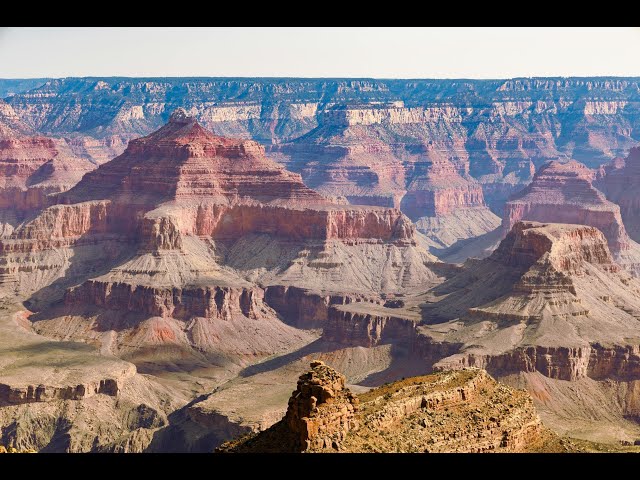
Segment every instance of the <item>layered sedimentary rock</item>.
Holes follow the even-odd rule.
[[[414,342],[417,319],[403,311],[399,314],[394,315],[394,310],[380,305],[371,305],[367,303],[352,303],[342,306],[336,306],[328,310],[328,317],[323,329],[323,338],[338,344],[353,346],[361,346],[370,348],[383,343],[412,348]]]
[[[604,168],[603,174],[597,185],[606,195],[609,200],[620,207],[622,219],[632,239],[640,242],[640,204],[638,198],[638,191],[640,184],[640,148],[632,148],[624,161],[619,160]]]
[[[398,207],[416,223],[418,229],[426,235],[433,247],[446,247],[460,240],[483,234],[497,227],[498,219],[485,205],[482,186],[468,176],[468,161],[461,138],[459,112],[452,107],[408,109],[397,105],[359,106],[329,109],[322,116],[316,129],[290,143],[270,148],[271,155],[302,175],[303,180],[313,188],[327,195],[346,198],[349,202]],[[447,147],[433,141],[455,144],[461,157],[446,156]],[[410,128],[414,137],[419,130],[422,134],[420,139],[403,137],[396,129]],[[451,129],[451,138],[439,138],[436,131],[444,136],[447,120],[457,125]]]
[[[635,340],[640,306],[637,300],[640,285],[614,262],[603,234],[594,227],[571,225],[518,222],[491,257],[470,265],[458,275],[433,290],[434,296],[446,295],[438,301],[423,306],[424,325],[419,328],[420,334],[439,342],[447,342],[460,345],[460,352],[437,363],[441,368],[469,365],[480,366],[501,375],[522,371],[538,371],[552,378],[574,380],[587,376],[600,379],[607,377],[634,379],[638,375],[634,368],[637,345]],[[626,361],[613,360],[623,351]],[[613,362],[607,367],[602,366],[603,357]]]
[[[180,109],[163,128],[148,136],[131,142],[125,153],[84,176],[79,185],[56,197],[58,203],[49,207],[2,240],[4,284],[19,296],[28,298],[30,307],[40,312],[32,318],[37,332],[59,338],[84,340],[100,345],[104,351],[134,359],[163,345],[185,356],[212,355],[238,366],[309,341],[310,334],[283,323],[266,301],[262,285],[297,285],[311,291],[337,291],[357,296],[375,295],[378,291],[438,282],[426,263],[435,260],[416,244],[415,227],[398,209],[336,204],[305,186],[299,177],[265,157],[263,147],[253,141],[227,139],[211,134]]]
[[[290,399],[286,415],[284,420],[292,433],[296,437],[295,450],[305,450],[316,448],[330,447],[333,443],[342,441],[350,431],[358,427],[355,415],[358,409],[359,400],[345,386],[345,377],[320,361],[311,363],[312,370],[300,377],[296,390]]]
[[[410,138],[409,144],[418,146],[426,130],[428,138],[449,157],[467,158],[472,174],[492,183],[491,175],[525,177],[531,165],[563,155],[590,162],[591,167],[622,153],[637,141],[637,78],[547,78],[487,80],[262,79],[206,79],[68,78],[37,82],[25,86],[6,100],[25,123],[42,132],[65,134],[76,132],[98,137],[108,135],[144,135],[159,127],[175,108],[184,106],[206,126],[223,135],[251,137],[267,144],[281,144],[297,138],[317,127],[325,118],[348,126],[393,124],[396,137]],[[84,99],[78,106],[78,93]]]
[[[557,438],[543,427],[535,411],[531,397],[523,391],[514,390],[498,383],[482,370],[468,370],[405,379],[356,396],[344,387],[344,377],[321,362],[311,362],[312,370],[300,377],[297,389],[293,392],[285,418],[267,430],[223,445],[219,450],[223,452],[367,452],[491,452],[564,451]]]
[[[593,186],[594,172],[578,162],[571,161],[566,163],[550,162],[539,169],[530,185],[506,203],[502,228],[505,236],[518,221],[523,220],[591,225],[602,231],[607,239],[610,250],[618,262],[635,274],[640,264],[640,246],[628,236],[620,214],[620,208],[612,202],[606,200],[605,196]]]
[[[52,80],[6,99],[9,106],[26,126],[42,133],[67,136],[76,155],[89,156],[97,163],[123,151],[129,139],[147,134],[162,125],[175,108],[183,106],[205,126],[220,134],[253,139],[269,146],[271,156],[302,175],[306,183],[328,194],[345,196],[355,204],[398,205],[412,180],[413,163],[449,161],[463,177],[479,181],[464,189],[483,188],[484,201],[496,213],[501,213],[504,201],[530,181],[536,168],[551,159],[576,158],[594,168],[623,153],[637,142],[637,79],[616,78],[543,78],[483,81],[311,79],[69,79]],[[486,233],[495,220],[476,199],[470,214],[432,216],[423,229],[438,248]]]
[[[79,181],[85,173],[96,167],[88,161],[74,156],[67,147],[64,141],[45,137],[24,135],[15,131],[4,134],[0,131],[0,234],[7,236],[26,216],[31,215],[55,202],[52,196],[69,189]]]

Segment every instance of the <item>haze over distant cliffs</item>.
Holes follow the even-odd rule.
[[[0,90],[7,92],[6,101],[26,125],[39,133],[67,137],[75,153],[101,163],[122,152],[131,138],[147,134],[163,125],[174,108],[181,107],[216,134],[254,139],[266,146],[268,154],[294,172],[299,172],[306,184],[328,195],[344,197],[352,203],[400,207],[428,237],[434,251],[493,230],[500,222],[485,206],[500,216],[505,199],[528,183],[538,167],[548,160],[572,158],[594,168],[616,156],[621,156],[640,139],[640,119],[638,78],[545,78],[498,80],[430,80],[203,78],[75,78],[44,81],[38,87],[32,82],[0,81]]]

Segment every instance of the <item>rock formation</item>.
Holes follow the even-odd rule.
[[[461,272],[431,291],[431,296],[423,306],[423,324],[417,328],[416,348],[440,370],[470,366],[485,368],[493,375],[526,387],[533,393],[546,388],[560,399],[570,397],[569,391],[580,391],[583,399],[591,398],[599,387],[590,383],[614,382],[621,389],[632,388],[638,379],[640,360],[637,336],[640,307],[638,300],[640,284],[614,262],[603,234],[594,227],[562,224],[545,224],[519,221],[490,257],[481,261],[469,262]],[[593,412],[604,423],[618,417],[619,425],[625,423],[623,417],[636,414],[632,395],[623,405],[601,399]],[[547,410],[548,418],[555,424],[566,424],[560,411],[568,406],[562,399],[554,403],[547,394],[537,393],[535,397]],[[586,422],[584,411],[575,413],[568,429],[575,429],[578,421]],[[627,424],[626,436],[634,429]],[[557,381],[574,382],[573,386]]]
[[[435,260],[416,244],[413,224],[397,209],[336,204],[305,186],[299,177],[265,157],[263,147],[253,141],[225,139],[209,133],[182,110],[175,111],[167,125],[147,137],[131,141],[125,153],[84,176],[75,187],[57,197],[57,202],[0,240],[5,286],[37,312],[32,319],[37,332],[58,338],[95,342],[105,351],[134,360],[152,351],[175,349],[183,357],[225,358],[226,364],[238,366],[309,341],[311,334],[284,324],[266,302],[263,286],[295,284],[308,290],[374,296],[385,290],[395,291],[420,284],[436,284],[438,277],[426,264]],[[332,285],[330,278],[339,278],[346,283]]]
[[[640,246],[628,236],[620,214],[620,208],[606,199],[602,193],[592,186],[594,172],[578,162],[571,161],[566,163],[550,162],[539,169],[530,185],[506,203],[503,224],[503,231],[505,236],[517,222],[522,220],[590,225],[601,230],[607,239],[609,248],[615,259],[631,272],[637,274],[640,270]]]
[[[475,396],[466,378],[444,372],[402,391],[375,390],[356,407],[353,392],[436,370],[480,366],[511,385],[528,389],[544,420],[562,433],[616,441],[640,439],[638,388],[638,283],[632,278],[637,244],[627,237],[617,209],[591,186],[592,182],[619,205],[633,239],[633,157],[602,166],[637,142],[637,82],[633,79],[519,79],[503,81],[470,81],[74,78],[17,83],[0,80],[0,91],[12,95],[0,104],[0,338],[0,443],[12,448],[51,451],[209,451],[235,435],[267,429],[284,415],[292,383],[313,358],[344,371],[346,380],[317,364],[300,388],[318,393],[292,402],[287,429],[294,449],[364,451],[459,451],[526,448],[531,416],[526,408],[510,418],[501,404],[510,391],[484,384],[501,405],[468,428],[466,417],[429,407],[436,402]],[[438,262],[426,249],[461,263],[470,255],[475,237],[489,253],[501,239],[503,244],[486,259],[455,266]],[[540,166],[533,185],[513,200],[502,231],[495,216],[508,196],[525,187]],[[337,400],[317,404],[329,382]],[[545,163],[570,158],[585,162],[596,174],[575,163]],[[451,378],[456,386],[439,390],[441,378]],[[380,432],[391,425],[392,437]]]
[[[543,427],[535,411],[531,397],[524,392],[499,384],[483,371],[475,369],[404,379],[356,396],[344,387],[344,377],[321,362],[313,362],[311,371],[300,377],[297,389],[293,392],[285,418],[264,432],[247,436],[223,445],[219,452],[347,452],[352,453],[387,452],[489,452],[566,451],[558,439]]]
[[[602,177],[598,182],[598,186],[606,195],[609,200],[620,207],[621,215],[630,237],[636,241],[640,241],[640,208],[638,198],[638,191],[640,184],[640,148],[636,147],[631,149],[627,158],[623,161],[619,159],[603,169],[604,171]]]
[[[23,133],[29,129],[13,117],[4,111],[0,102],[0,234],[8,234],[25,218],[54,203],[52,196],[69,189],[79,181],[85,173],[96,167],[88,161],[74,156],[63,140],[49,138],[38,136],[28,136]],[[3,129],[2,125],[9,125],[13,128]],[[3,122],[8,117],[11,122]],[[4,107],[10,108],[5,103]]]
[[[461,241],[478,237],[494,230],[499,225],[499,218],[489,210],[485,203],[482,186],[467,174],[461,175],[449,160],[435,160],[425,166],[417,162],[413,165],[412,177],[407,187],[407,192],[401,202],[401,208],[416,224],[417,229],[440,249],[449,247]]]
[[[294,449],[305,450],[329,447],[342,441],[350,431],[359,427],[355,418],[359,401],[345,386],[345,377],[320,361],[310,363],[312,370],[300,377],[296,390],[290,399],[287,413],[284,420],[292,434],[296,437]]]
[[[501,214],[503,201],[529,183],[535,170],[548,160],[574,158],[596,168],[635,145],[637,119],[633,105],[638,101],[636,80],[615,78],[553,78],[451,81],[447,80],[259,79],[77,79],[71,78],[24,84],[25,91],[8,84],[14,94],[5,101],[22,123],[40,133],[68,138],[75,155],[89,156],[97,164],[123,151],[129,139],[148,134],[162,125],[176,107],[188,106],[188,113],[217,134],[254,139],[269,147],[269,154],[303,176],[304,182],[328,194],[346,196],[355,204],[397,205],[413,178],[414,165],[432,162],[436,171],[440,162],[450,163],[468,184],[440,196],[452,206],[465,203],[457,215],[437,214],[418,227],[432,237],[436,248],[486,233],[497,219],[489,214],[476,194],[481,185],[485,203]],[[464,214],[471,200],[474,214]],[[416,191],[418,205],[422,196],[422,187]],[[407,202],[409,209],[414,197],[410,192]]]

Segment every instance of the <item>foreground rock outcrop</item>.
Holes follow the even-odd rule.
[[[312,370],[300,377],[297,389],[293,392],[285,418],[267,430],[223,445],[219,450],[223,452],[487,452],[557,451],[565,450],[557,438],[542,426],[528,394],[497,383],[485,371],[472,369],[404,379],[356,396],[344,387],[344,376],[318,361],[311,363]]]

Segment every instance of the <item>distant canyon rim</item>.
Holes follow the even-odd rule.
[[[301,435],[310,451],[377,451],[365,436],[402,451],[536,451],[550,437],[557,451],[572,451],[561,437],[619,446],[640,439],[640,168],[640,78],[525,78],[501,80],[426,80],[206,78],[109,78],[0,80],[0,445],[46,452],[210,452],[239,436],[266,433],[242,445],[275,445],[279,435]],[[290,400],[292,389],[313,360],[311,378],[330,379],[321,399]],[[529,420],[501,433],[499,418],[515,418],[507,399],[511,388],[520,388],[517,405]],[[378,431],[380,412],[391,412],[387,422],[403,441],[396,442]],[[415,437],[413,430],[430,424],[438,434]],[[459,379],[473,398],[455,393]],[[401,383],[417,375],[424,384]],[[298,384],[305,396],[317,388]],[[437,410],[440,397],[452,410]],[[358,412],[356,393],[366,405]]]

